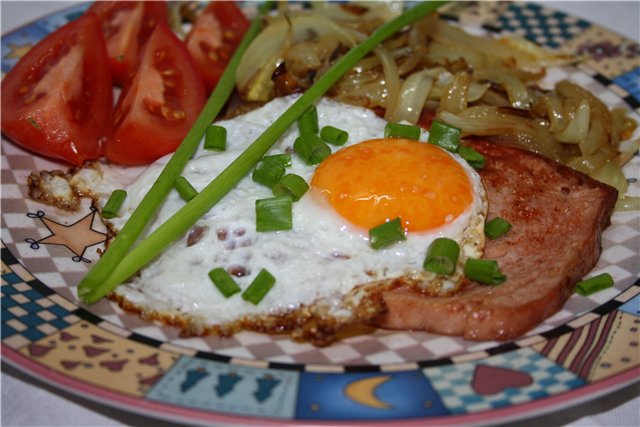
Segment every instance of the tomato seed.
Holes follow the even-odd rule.
[[[214,51],[209,51],[208,54],[209,59],[214,62],[218,62],[219,60],[218,54]]]

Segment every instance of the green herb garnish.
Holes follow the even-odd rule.
[[[385,138],[403,138],[415,140],[419,140],[421,135],[421,130],[418,126],[399,123],[387,123],[385,127],[384,134]]]
[[[435,120],[432,123],[429,133],[428,142],[437,145],[446,150],[454,153],[458,150],[461,131],[460,129],[439,121]]]
[[[222,151],[226,150],[226,143],[227,133],[226,128],[216,125],[211,125],[206,129],[205,136],[204,149],[214,151]]]
[[[302,134],[294,141],[294,151],[304,160],[307,165],[312,166],[320,163],[331,154],[331,148],[318,136],[314,134]]]
[[[187,179],[180,175],[175,181],[174,185],[180,196],[184,200],[188,202],[195,197],[198,193],[197,191]]]
[[[575,292],[583,296],[587,296],[613,286],[614,285],[614,281],[612,277],[609,273],[603,273],[584,280],[577,283],[575,288]]]
[[[400,218],[399,217],[392,220],[388,221],[369,230],[369,236],[370,246],[374,249],[380,249],[392,245],[392,244],[406,239]]]
[[[112,193],[103,208],[102,212],[102,216],[107,219],[111,219],[116,217],[127,196],[127,191],[120,189],[115,189]]]
[[[288,174],[284,176],[273,186],[272,191],[276,197],[286,196],[291,197],[294,202],[299,200],[306,193],[309,188],[309,186],[303,178],[295,174]]]
[[[332,126],[325,126],[320,130],[320,135],[321,139],[330,144],[339,146],[343,145],[347,142],[348,138],[348,133],[341,129],[336,128]]]
[[[502,274],[496,261],[495,260],[477,259],[468,258],[464,265],[464,273],[467,278],[482,283],[492,285],[500,284],[506,281],[506,276]]]
[[[436,238],[431,244],[428,249],[423,265],[423,269],[442,275],[450,275],[454,273],[457,265],[460,249],[457,242],[449,238]]]
[[[292,198],[287,196],[281,196],[272,198],[256,200],[255,204],[256,214],[256,231],[261,232],[280,231],[284,231],[292,229]]]
[[[487,222],[486,221],[484,230],[485,234],[491,239],[496,239],[507,233],[511,228],[511,223],[500,217],[497,217]]]
[[[216,287],[222,294],[226,298],[228,298],[242,290],[231,276],[225,269],[219,267],[210,271],[208,275],[210,279]]]
[[[297,120],[299,132],[301,135],[310,134],[317,134],[319,130],[317,111],[316,107],[312,104]]]
[[[241,295],[244,300],[256,305],[261,301],[275,284],[276,280],[266,269],[262,269],[246,290]]]

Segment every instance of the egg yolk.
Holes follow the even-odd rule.
[[[370,229],[390,220],[400,217],[406,231],[425,231],[435,229],[449,223],[465,211],[473,200],[472,185],[466,171],[454,158],[437,146],[427,143],[394,138],[369,140],[339,150],[324,160],[316,170],[311,182],[312,186],[328,199],[329,204],[343,217],[353,224],[366,229]]]

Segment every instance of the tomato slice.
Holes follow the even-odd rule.
[[[104,35],[106,40],[113,80],[115,84],[122,85],[129,80],[137,64],[141,52],[146,42],[159,22],[168,23],[169,17],[166,3],[162,1],[95,1],[88,11],[94,13],[100,18]]]
[[[114,115],[113,130],[105,145],[105,155],[111,162],[128,165],[136,165],[149,163],[175,150],[189,130],[200,112],[206,100],[204,86],[193,60],[183,44],[165,23],[160,23],[151,35],[143,51],[140,64],[130,84],[124,87],[115,109]]]
[[[198,18],[185,41],[187,48],[196,61],[204,79],[207,91],[210,92],[214,89],[231,57],[241,41],[250,24],[244,14],[233,1],[212,1]]]
[[[1,124],[2,130],[8,137],[24,147],[42,155],[67,161],[75,165],[80,165],[86,160],[99,158],[101,153],[99,141],[109,120],[112,109],[113,95],[105,42],[99,27],[98,18],[93,14],[86,14],[53,32],[25,54],[2,81],[2,113]]]

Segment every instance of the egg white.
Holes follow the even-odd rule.
[[[337,316],[346,316],[375,285],[389,279],[402,277],[415,279],[427,290],[437,293],[452,292],[462,279],[462,262],[469,257],[481,257],[484,240],[483,230],[487,207],[484,189],[476,172],[457,156],[452,155],[468,172],[474,192],[474,202],[459,218],[433,232],[408,233],[407,240],[379,251],[369,247],[368,231],[359,229],[341,217],[312,190],[293,206],[293,230],[261,233],[255,231],[255,200],[273,197],[270,189],[246,177],[194,226],[201,232],[200,240],[189,246],[189,236],[185,235],[139,273],[132,281],[116,289],[117,296],[144,311],[183,316],[193,322],[205,325],[224,325],[245,317],[282,314],[312,304],[324,304]],[[227,129],[227,150],[219,153],[199,149],[182,174],[197,190],[201,190],[296,100],[297,95],[275,99],[261,108],[230,120],[217,122]],[[348,145],[383,136],[386,122],[369,110],[350,106],[323,98],[316,104],[320,126],[330,125],[349,131]],[[247,274],[234,278],[243,290],[248,286],[262,268],[267,269],[276,279],[276,284],[258,306],[245,301],[237,294],[227,299],[215,288],[207,274],[215,266]],[[460,264],[455,275],[447,278],[425,272],[422,266],[428,246],[436,237],[448,236],[461,244]],[[129,196],[118,218],[112,222],[117,230],[121,227],[154,181],[168,158],[163,158],[148,168],[127,190]],[[163,204],[148,231],[152,231],[186,203],[173,191]],[[268,154],[291,152],[298,132],[293,125],[272,148]],[[294,154],[287,173],[295,173],[310,182],[316,167],[309,167]]]

